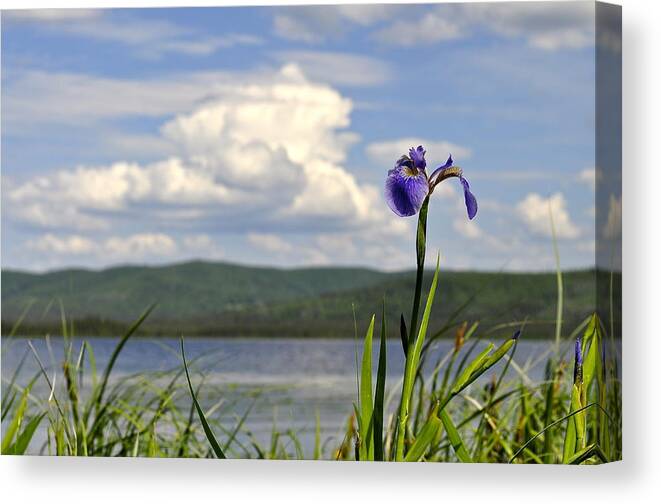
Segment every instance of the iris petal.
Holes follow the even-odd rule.
[[[428,193],[429,189],[427,178],[424,172],[420,171],[412,174],[412,170],[402,166],[398,166],[388,172],[385,188],[385,196],[388,205],[394,213],[401,217],[411,216],[417,213],[420,209],[424,200]]]
[[[409,154],[414,166],[419,169],[423,171],[426,167],[426,163],[425,156],[426,152],[422,146],[418,146],[416,149],[412,148],[409,150]]]
[[[477,201],[475,197],[470,190],[470,186],[467,180],[462,176],[460,178],[464,191],[465,202],[469,219],[473,219],[477,213],[478,207]]]
[[[431,186],[432,185],[434,185],[434,181],[440,176],[445,169],[452,166],[453,164],[453,160],[451,154],[447,159],[446,163],[436,168],[432,173],[429,178]]]

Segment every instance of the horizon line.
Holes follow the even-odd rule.
[[[64,266],[41,270],[32,270],[24,268],[0,265],[0,272],[6,272],[39,275],[45,275],[70,271],[82,271],[94,273],[99,273],[124,268],[137,268],[162,269],[197,263],[216,265],[225,265],[243,268],[266,269],[286,271],[307,270],[359,269],[389,274],[394,274],[415,271],[415,267],[388,270],[357,264],[301,265],[286,266],[252,263],[244,263],[236,261],[195,258],[186,260],[158,263],[123,262],[99,267],[81,266]],[[487,273],[510,274],[541,274],[556,273],[558,269],[523,269],[519,270],[497,269],[444,268],[440,267],[440,271],[456,273]],[[559,270],[563,273],[597,271],[601,269],[595,265],[586,265]],[[434,269],[430,262],[424,269],[429,270]]]

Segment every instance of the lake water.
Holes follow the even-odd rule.
[[[191,338],[185,342],[188,361],[197,360],[192,365],[194,382],[199,382],[202,371],[205,377],[205,384],[227,399],[224,404],[232,404],[231,411],[223,411],[222,404],[218,411],[234,425],[236,421],[233,415],[242,413],[252,400],[245,398],[250,394],[261,393],[245,424],[261,444],[268,446],[274,421],[282,432],[292,428],[301,439],[307,458],[312,454],[317,410],[321,419],[322,438],[332,447],[341,443],[347,419],[357,398],[355,341],[343,339],[260,339]],[[114,379],[138,373],[165,371],[181,367],[179,340],[174,338],[143,339],[135,338],[128,341],[117,361],[112,375]],[[543,364],[550,348],[549,342],[521,340],[514,360],[534,382],[543,378]],[[61,370],[63,343],[62,338],[51,338],[48,346],[45,339],[34,339],[33,343],[52,377],[53,371],[58,375],[57,382],[62,383]],[[2,368],[3,388],[27,347],[27,340],[22,338],[3,339]],[[388,340],[388,391],[397,390],[403,371],[404,356],[399,340]],[[116,338],[92,338],[91,342],[99,370],[103,370],[117,342]],[[38,369],[35,359],[29,354],[18,383],[25,383]],[[431,363],[449,351],[455,343],[441,340],[433,349]],[[220,399],[203,393],[201,400],[207,408]],[[47,388],[41,379],[35,393],[47,397]],[[378,342],[375,340],[374,370],[377,362]]]

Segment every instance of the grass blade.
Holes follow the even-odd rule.
[[[409,411],[409,407],[415,379],[418,371],[418,367],[420,356],[428,326],[438,280],[440,253],[437,259],[435,272],[429,292],[419,331],[412,348],[410,348],[406,360],[404,378],[402,388],[402,395],[400,406],[396,446],[396,461],[404,461],[404,443],[408,421]]]
[[[180,340],[182,356],[186,378],[193,402],[206,436],[216,457],[220,459],[226,459],[225,455],[214,435],[209,425],[202,409],[197,399],[191,382],[186,360],[184,348],[184,340],[182,336]]]
[[[36,430],[43,419],[46,415],[46,411],[30,420],[13,445],[8,449],[8,454],[17,455],[23,455],[25,452]]]
[[[315,440],[313,454],[313,460],[321,460],[321,426],[319,410],[317,408],[316,413],[315,436]]]
[[[552,428],[566,420],[570,419],[577,414],[584,411],[593,406],[599,406],[595,403],[590,403],[575,411],[573,411],[557,420],[546,426],[525,442],[510,459],[508,463],[512,463],[526,448],[540,436]]]
[[[418,461],[422,458],[436,438],[441,426],[441,421],[438,417],[436,408],[434,410],[425,424],[420,430],[420,431],[414,442],[407,452],[404,462],[413,462]]]
[[[374,444],[374,460],[381,461],[385,460],[383,442],[383,419],[384,409],[385,391],[387,356],[387,346],[386,342],[387,334],[386,315],[385,298],[383,304],[381,327],[379,355],[375,393],[373,418]]]
[[[472,463],[473,461],[464,444],[454,424],[446,411],[442,409],[440,416],[442,422],[448,435],[448,438],[459,460],[464,463]]]
[[[596,455],[604,464],[610,462],[599,445],[594,443],[581,450],[574,454],[567,462],[567,464],[574,465],[578,465]]]
[[[373,420],[372,416],[373,410],[372,383],[372,345],[375,317],[373,314],[365,336],[361,368],[360,389],[360,416],[361,420],[360,425],[360,460],[372,460],[374,455],[374,446],[370,435],[373,430]]]
[[[3,436],[2,443],[0,446],[0,454],[11,454],[9,450],[15,437],[20,429],[27,407],[27,402],[30,391],[35,380],[27,387],[24,390],[11,422]]]
[[[101,382],[98,394],[95,401],[97,408],[101,405],[106,387],[111,373],[115,363],[121,351],[128,340],[132,336],[155,307],[155,304],[151,304],[143,313],[130,327],[126,333],[122,337],[115,348],[107,365]]]

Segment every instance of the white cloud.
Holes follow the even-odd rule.
[[[530,193],[517,205],[517,209],[519,216],[532,232],[544,236],[552,236],[551,219],[552,214],[556,237],[560,239],[570,239],[577,238],[580,234],[580,230],[572,221],[566,206],[566,201],[562,193],[556,193],[547,198],[545,198],[536,193]]]
[[[327,39],[344,35],[351,27],[365,28],[389,19],[402,10],[401,6],[377,4],[374,5],[331,5],[286,7],[279,9],[274,18],[274,33],[282,38],[307,43],[319,43]]]
[[[231,76],[219,72],[172,76],[168,78],[148,79],[143,80],[110,78],[70,73],[57,73],[38,71],[21,72],[3,84],[3,121],[9,126],[3,128],[13,132],[18,128],[37,128],[45,124],[85,125],[99,120],[138,117],[161,117],[189,111],[206,97],[211,96],[231,80]]]
[[[428,12],[420,18],[415,20],[406,19],[397,21],[390,26],[375,33],[374,38],[379,41],[390,45],[409,46],[432,44],[443,41],[459,38],[465,35],[462,31],[462,27],[448,16],[441,13],[433,12]]]
[[[91,240],[83,236],[77,235],[59,236],[49,233],[27,242],[27,248],[41,252],[50,253],[72,255],[88,254],[93,252],[96,248],[96,244]]]
[[[540,49],[551,50],[566,48],[572,49],[594,45],[595,8],[593,3],[587,2],[579,2],[571,3],[559,2],[557,3],[528,3],[491,5],[483,4],[473,11],[474,19],[499,34],[509,37],[519,37],[527,39],[529,45]],[[466,11],[471,10],[465,6]]]
[[[370,26],[375,24],[392,18],[403,10],[401,5],[385,4],[362,4],[358,5],[354,4],[345,4],[332,6],[338,13],[343,18],[361,26]]]
[[[56,8],[58,9],[31,9],[9,10],[4,10],[2,15],[5,20],[32,21],[68,22],[73,21],[78,21],[97,18],[101,17],[102,11],[97,9]]]
[[[597,173],[594,167],[590,168],[586,168],[580,171],[578,178],[580,182],[586,185],[594,191],[596,185],[596,181]]]
[[[103,245],[103,251],[113,257],[119,259],[132,259],[141,258],[156,256],[169,256],[173,255],[177,248],[175,241],[168,235],[161,233],[142,233],[124,237],[112,237],[106,240]]]
[[[322,39],[320,35],[300,21],[294,17],[286,15],[276,15],[274,18],[274,31],[276,35],[289,40],[311,43],[320,42]]]
[[[162,232],[145,232],[125,235],[112,235],[96,239],[77,234],[59,234],[47,233],[27,241],[25,246],[29,250],[37,252],[50,259],[59,257],[64,258],[74,256],[79,260],[94,259],[117,261],[133,261],[158,258],[173,259],[179,257],[197,257],[218,258],[222,257],[222,249],[206,234],[188,235],[176,238]]]
[[[392,167],[402,154],[407,154],[410,148],[423,145],[427,152],[426,158],[429,165],[442,165],[451,153],[457,164],[461,164],[461,160],[469,158],[472,155],[470,149],[442,140],[434,140],[409,137],[369,143],[366,147],[366,153],[370,159],[382,166]]]
[[[252,45],[261,44],[262,40],[256,36],[236,33],[226,33],[221,36],[200,33],[196,30],[175,24],[166,20],[140,18],[129,15],[124,11],[73,9],[37,9],[26,11],[10,11],[8,19],[12,21],[34,23],[38,29],[55,31],[67,35],[120,44],[131,48],[135,56],[146,58],[159,58],[169,53],[176,53],[191,56],[201,56],[211,54],[219,50],[239,45]]]
[[[274,234],[266,233],[249,233],[247,237],[249,243],[261,249],[271,252],[280,253],[284,253],[292,251],[293,247],[291,244],[279,236]]]
[[[304,71],[305,75],[316,81],[325,82],[334,85],[357,86],[379,86],[392,78],[392,71],[388,64],[381,60],[371,57],[356,54],[320,51],[284,51],[275,55],[279,61],[292,62],[296,64]]]
[[[199,234],[185,235],[179,241],[178,248],[183,257],[187,258],[192,257],[210,259],[220,259],[225,257],[225,250],[208,234],[201,233]]]
[[[407,222],[400,220],[394,226],[387,228],[365,229],[358,233],[350,231],[334,231],[305,234],[249,233],[247,242],[260,252],[268,252],[276,258],[289,264],[304,265],[321,265],[334,264],[355,265],[368,263],[379,269],[396,269],[409,268],[414,261],[413,252],[410,248],[401,249],[402,238],[412,236],[412,229]]]
[[[409,46],[433,43],[470,36],[473,32],[486,31],[505,38],[524,38],[529,46],[543,50],[574,49],[594,45],[595,8],[590,2],[552,2],[538,3],[516,2],[502,3],[478,3],[442,5],[424,13],[420,17],[400,20],[374,34],[375,39],[392,45]]]
[[[453,222],[453,229],[463,236],[469,239],[477,239],[483,236],[484,233],[477,223],[466,218],[467,216],[463,215],[456,218]]]
[[[348,147],[356,139],[348,130],[353,103],[331,87],[310,82],[296,65],[286,65],[280,70],[260,78],[236,79],[233,86],[225,85],[218,88],[213,98],[166,122],[161,129],[161,138],[171,146],[173,154],[166,159],[144,164],[121,161],[99,166],[78,166],[2,185],[7,218],[40,230],[104,235],[123,225],[144,229],[130,238],[116,237],[104,242],[105,251],[112,257],[145,256],[151,254],[172,255],[186,247],[152,230],[166,224],[176,230],[194,226],[207,229],[260,233],[265,229],[293,230],[297,231],[394,235],[408,229],[408,224],[390,213],[383,203],[380,188],[360,182],[343,167]],[[322,261],[323,251],[309,249],[308,260]]]

